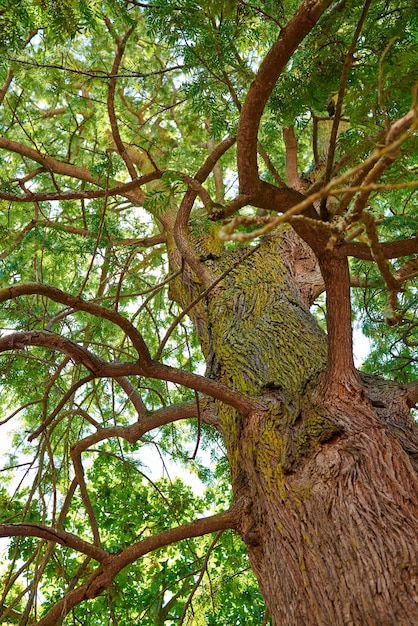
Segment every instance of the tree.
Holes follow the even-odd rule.
[[[417,401],[417,182],[416,3],[378,0],[210,1],[73,0],[5,2],[0,10],[2,55],[1,120],[1,354],[3,426],[20,422],[3,475],[1,536],[9,538],[1,604],[5,624],[267,624],[417,624],[418,436],[411,412]],[[209,488],[199,497],[179,480],[151,479],[141,461],[147,446],[196,472]],[[356,370],[353,358],[353,311],[375,348],[361,372]],[[26,477],[15,484],[16,468],[24,466]],[[245,546],[256,581],[246,565]]]

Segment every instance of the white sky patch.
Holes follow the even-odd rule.
[[[196,495],[203,496],[206,487],[198,477],[194,470],[191,467],[190,471],[179,463],[172,461],[166,456],[160,456],[153,446],[148,448],[144,446],[141,448],[140,455],[141,460],[148,470],[147,475],[154,481],[164,477],[172,480],[179,478],[186,484],[190,486]]]
[[[358,326],[354,326],[353,331],[353,340],[354,348],[353,348],[355,367],[359,368],[365,360],[371,351],[370,340],[363,334],[361,330]]]

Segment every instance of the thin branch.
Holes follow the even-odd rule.
[[[73,446],[71,449],[71,457],[73,464],[75,473],[75,477],[79,486],[82,500],[84,505],[93,535],[95,546],[101,546],[101,539],[98,525],[87,489],[86,483],[84,479],[84,471],[81,459],[81,454],[78,455],[77,446]]]
[[[267,153],[264,149],[260,142],[258,140],[257,148],[259,153],[271,175],[272,175],[276,183],[281,187],[287,187],[285,182],[276,169],[273,164]]]
[[[353,222],[361,212],[366,205],[371,191],[374,189],[369,186],[374,184],[386,169],[388,169],[397,156],[402,145],[414,132],[418,125],[418,110],[416,104],[401,118],[397,119],[392,125],[386,135],[383,146],[381,144],[377,146],[370,156],[361,164],[349,170],[350,175],[348,178],[344,177],[339,177],[340,181],[338,185],[347,180],[355,175],[352,186],[348,190],[343,196],[339,204],[336,214],[342,214],[348,206],[355,194],[359,185],[363,186],[363,192],[359,194],[353,207],[344,220],[348,223]]]
[[[31,442],[41,434],[52,422],[71,397],[75,394],[78,389],[89,382],[94,379],[94,375],[90,374],[85,377],[80,379],[72,385],[68,391],[63,396],[58,404],[55,408],[50,414],[34,432],[28,437],[28,441]],[[1,345],[0,348],[1,351]]]
[[[375,220],[372,214],[368,212],[362,212],[362,222],[364,223],[367,235],[369,240],[370,248],[373,258],[377,265],[388,290],[388,298],[385,310],[385,317],[388,324],[393,325],[398,321],[398,317],[396,313],[397,305],[397,295],[401,288],[401,284],[390,271],[389,263],[384,254],[379,241]]]
[[[208,563],[211,555],[218,542],[222,535],[224,531],[223,530],[218,532],[208,549],[198,577],[184,606],[183,611],[180,618],[179,626],[183,625],[186,615],[188,609],[192,602],[194,596],[199,587],[204,575],[207,570]]]
[[[0,253],[0,260],[6,258],[20,243],[23,239],[25,235],[37,226],[53,229],[84,237],[91,237],[97,238],[97,234],[86,229],[80,228],[46,219],[40,219],[33,218],[22,229],[15,238],[13,242],[8,249]],[[104,237],[105,240],[109,240],[112,244],[122,246],[128,246],[135,245],[145,247],[151,247],[165,242],[166,237],[162,234],[141,238],[129,238],[119,239],[115,236],[106,234]],[[35,196],[31,196],[31,202],[35,201]],[[100,196],[105,198],[105,190]],[[13,194],[16,198],[18,194]],[[112,190],[108,191],[110,195]]]
[[[101,178],[92,175],[90,171],[85,168],[58,160],[24,144],[19,143],[4,137],[0,137],[0,148],[14,152],[32,160],[38,163],[47,171],[92,183],[101,187],[103,182]],[[15,201],[29,202],[35,199],[69,199],[85,197],[102,197],[105,195],[114,195],[121,192],[116,192],[114,188],[110,188],[108,192],[102,190],[98,191],[91,191],[90,194],[98,193],[100,195],[80,195],[81,192],[70,191],[62,192],[58,190],[55,193],[47,192],[39,194],[10,194],[0,193],[0,198],[5,199],[11,199]],[[139,189],[140,185],[160,177],[163,174],[157,175],[153,171],[152,173],[135,179],[129,183],[117,185],[123,193],[123,189],[127,198],[131,197],[133,201],[142,203],[146,194]]]
[[[249,3],[243,0],[239,3],[247,7],[253,9],[255,12],[260,14],[268,20],[269,20],[275,23],[280,27],[281,29],[283,25],[275,18],[270,14],[261,9],[261,8]]]
[[[286,178],[288,186],[301,192],[304,192],[304,186],[299,176],[298,159],[298,146],[293,125],[287,128],[283,128],[283,134],[286,152]]]
[[[327,158],[324,182],[327,184],[331,177],[339,125],[341,120],[343,102],[349,73],[354,60],[354,52],[370,6],[372,0],[365,0],[361,15],[359,19],[349,48],[345,57],[337,100],[335,108],[335,113],[332,125]],[[324,197],[321,202],[321,217],[326,220],[328,216],[326,206],[326,200]]]
[[[117,46],[117,52],[114,59],[111,72],[113,75],[109,82],[107,102],[107,108],[112,131],[112,135],[119,154],[124,161],[132,179],[136,179],[137,175],[135,168],[129,155],[122,141],[119,130],[114,103],[114,100],[116,88],[116,79],[115,75],[117,75],[127,42],[130,36],[134,30],[134,26],[131,26],[121,41],[117,36],[116,40]],[[108,27],[109,31],[111,31],[111,27],[109,19],[105,17],[105,21]]]
[[[124,78],[146,78],[168,73],[172,71],[184,69],[184,65],[177,65],[146,73],[138,72],[129,72],[113,74],[101,69],[87,71],[57,64],[38,63],[36,62],[24,60],[8,56],[6,60],[37,69],[55,69],[66,72],[101,80],[106,80]]]

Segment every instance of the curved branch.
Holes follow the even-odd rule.
[[[222,401],[238,410],[241,415],[247,415],[261,406],[255,401],[242,394],[231,389],[227,386],[202,376],[157,363],[153,363],[147,370],[147,376],[180,384]]]
[[[418,237],[413,237],[415,238],[380,243],[381,252],[386,259],[392,259],[412,255],[418,253]],[[366,244],[358,242],[351,242],[347,243],[344,243],[335,249],[335,254],[340,258],[349,256],[363,260],[370,261],[374,260],[370,247]]]
[[[127,42],[134,29],[133,25],[128,30],[122,40],[116,37],[117,51],[112,67],[111,72],[112,76],[109,81],[107,104],[108,113],[112,131],[112,135],[119,154],[124,161],[132,179],[135,179],[137,175],[135,168],[126,148],[123,143],[120,134],[115,110],[114,101],[116,86],[117,76],[119,68]],[[108,21],[106,17],[105,21]]]
[[[100,428],[94,433],[86,437],[75,444],[72,449],[72,454],[79,455],[93,445],[101,441],[115,437],[119,437],[127,441],[132,444],[137,442],[144,434],[154,429],[166,424],[185,419],[196,417],[197,411],[195,402],[185,402],[162,408],[149,414],[140,421],[128,426],[115,426],[107,428]],[[204,415],[201,421],[205,421]],[[210,418],[206,421],[210,422]]]
[[[9,69],[5,80],[1,88],[0,89],[0,105],[2,104],[5,96],[14,76],[13,71]]]
[[[27,438],[29,442],[33,441],[39,434],[45,430],[54,419],[64,406],[80,387],[94,379],[94,375],[90,374],[85,377],[80,379],[70,387],[70,388],[61,399],[57,406],[35,431]],[[49,345],[44,347],[50,347]]]
[[[142,375],[179,384],[219,400],[237,409],[242,415],[246,415],[258,408],[259,404],[246,396],[232,390],[227,386],[205,377],[172,367],[153,362],[140,363],[136,362],[124,362],[106,363],[81,346],[59,335],[45,331],[28,331],[20,333],[13,333],[0,338],[0,351],[12,350],[34,345],[62,351],[76,362],[84,365],[97,377],[111,377],[117,379],[121,377],[135,375]]]
[[[0,303],[9,300],[25,295],[42,295],[54,301],[70,307],[75,310],[89,313],[95,316],[108,320],[121,328],[131,340],[134,347],[140,357],[141,365],[145,365],[151,362],[151,357],[148,349],[142,336],[131,322],[116,311],[101,306],[96,304],[87,302],[78,297],[72,296],[56,288],[39,283],[25,283],[5,288],[0,290]],[[73,353],[80,356],[80,362],[83,362],[82,357],[89,359],[90,353],[78,346],[79,351]],[[91,367],[86,365],[93,373],[101,361],[95,357]],[[49,332],[50,338],[48,346],[52,348],[51,343],[52,337],[60,337]],[[5,340],[8,336],[1,338]]]
[[[32,523],[18,523],[14,524],[0,524],[0,537],[13,537],[17,536],[36,537],[54,542],[82,553],[101,563],[106,560],[109,555],[106,551],[83,540],[72,533],[38,524]]]
[[[236,143],[236,137],[230,136],[220,142],[208,156],[205,161],[203,165],[199,168],[194,177],[194,179],[200,183],[203,183],[210,174],[212,172],[213,168],[222,155],[231,147]]]
[[[276,82],[299,44],[312,29],[322,14],[330,4],[332,0],[303,0],[297,11],[280,34],[262,63],[254,80],[251,85],[241,111],[240,122],[237,137],[237,159],[240,184],[240,193],[254,195],[259,186],[259,179],[257,161],[257,142],[258,130],[262,114]]]
[[[198,193],[197,188],[190,187],[184,196],[179,208],[174,228],[174,235],[177,246],[183,258],[194,271],[200,279],[206,288],[213,282],[214,278],[205,266],[200,262],[190,244],[188,229],[188,223],[191,211]],[[235,142],[235,137],[228,137],[219,144],[207,158],[202,166],[195,174],[194,180],[201,185],[210,174],[219,159]]]
[[[56,603],[44,617],[40,619],[37,626],[55,626],[59,620],[70,612],[73,607],[85,600],[94,598],[110,587],[115,577],[122,569],[150,552],[182,540],[236,527],[237,521],[237,507],[233,506],[227,511],[210,517],[199,519],[195,521],[173,529],[167,530],[143,540],[128,547],[118,554],[108,557],[104,563],[94,571],[86,583],[66,594],[60,601]]]
[[[42,154],[38,151],[24,144],[19,143],[4,137],[0,137],[0,148],[19,154],[32,160],[40,164],[47,171],[92,183],[101,187],[103,182],[100,177],[94,177],[88,169],[68,163],[60,161],[50,156]],[[80,192],[59,192],[43,194],[25,194],[21,196],[17,194],[7,194],[1,191],[1,197],[6,200],[10,198],[16,201],[30,202],[34,199],[77,199],[81,197],[102,197],[117,194],[112,190],[106,191],[84,192],[80,197]],[[142,203],[145,197],[145,193],[135,188],[139,186],[138,180],[142,180],[145,184],[145,177],[140,177],[124,185],[118,185],[121,190],[116,193],[123,193],[123,189],[126,195],[136,203]],[[95,195],[86,196],[86,193],[95,194]],[[11,197],[15,195],[16,199]]]
[[[140,395],[131,383],[128,378],[124,377],[118,377],[114,379],[124,391],[127,395],[128,399],[133,405],[137,412],[139,418],[144,417],[146,412],[146,407]]]
[[[57,334],[46,331],[27,331],[21,332],[11,333],[0,338],[0,352],[22,349],[28,346],[35,346],[44,347],[62,352],[71,358],[75,363],[84,365],[90,372],[96,376],[102,375],[103,367],[105,363],[93,355],[88,350],[72,341],[65,338]]]

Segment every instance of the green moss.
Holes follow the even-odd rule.
[[[303,580],[305,587],[308,587],[310,584],[309,578],[307,574],[307,570],[306,565],[304,558],[302,554],[300,554],[299,557],[299,565]]]
[[[305,417],[303,429],[295,434],[294,440],[296,451],[296,458],[298,459],[304,457],[318,449],[321,443],[328,441],[339,432],[339,428],[328,419],[320,415],[316,414],[312,411]]]

